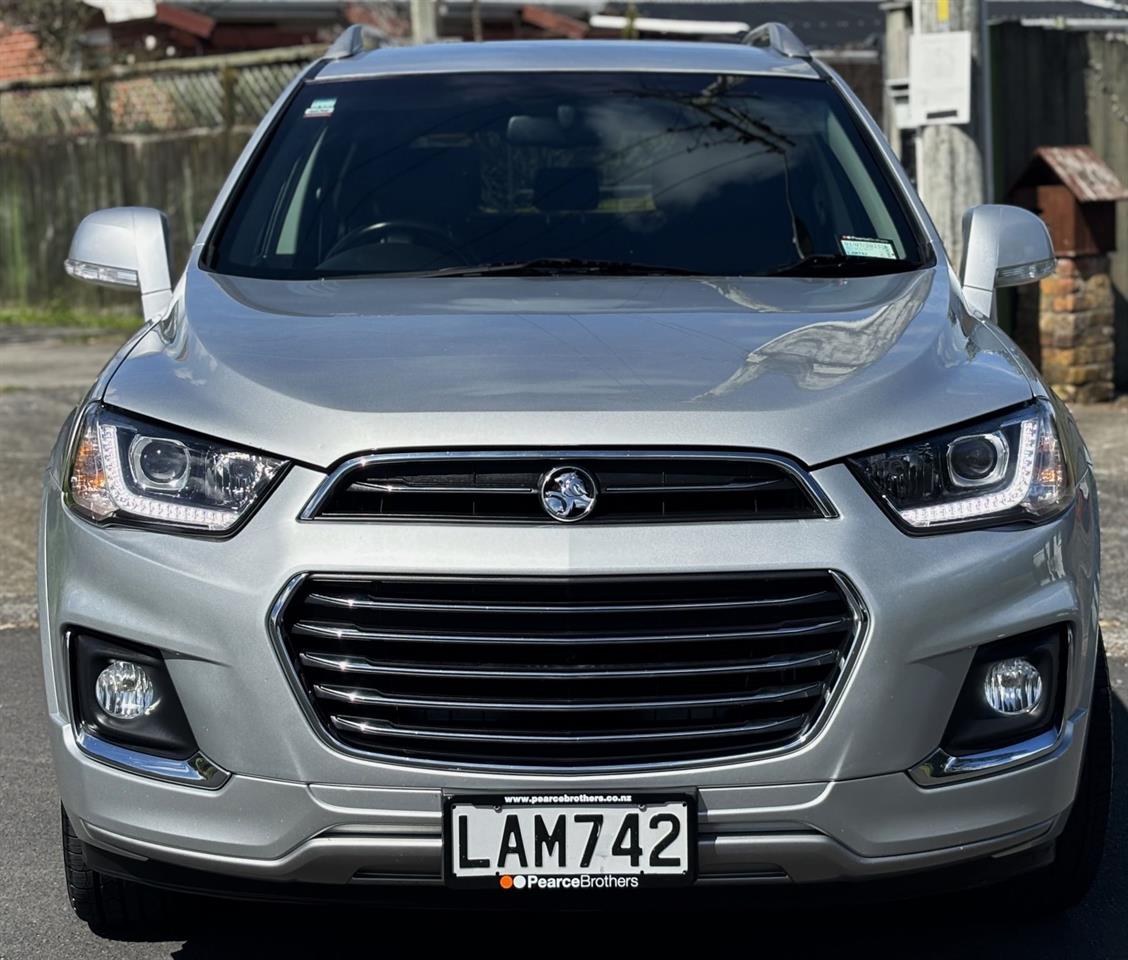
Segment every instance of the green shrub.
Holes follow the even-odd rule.
[[[64,304],[59,303],[38,306],[22,305],[0,306],[0,326],[71,328],[94,331],[126,331],[138,328],[142,322],[139,314],[119,311],[103,311],[77,308]]]

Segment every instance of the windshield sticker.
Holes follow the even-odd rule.
[[[893,243],[887,240],[876,238],[868,238],[852,236],[840,236],[839,241],[844,255],[886,259],[897,259],[897,257]]]
[[[325,98],[321,99],[315,99],[305,111],[304,118],[311,118],[328,117],[333,114],[336,102],[336,98]]]

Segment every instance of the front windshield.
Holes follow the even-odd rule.
[[[204,264],[224,274],[297,280],[339,276],[517,273],[691,274],[725,276],[882,274],[920,267],[924,256],[905,209],[847,108],[829,84],[811,79],[671,73],[507,73],[447,74],[309,82],[294,97],[212,237]]]

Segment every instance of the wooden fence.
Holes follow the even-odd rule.
[[[123,204],[155,206],[170,217],[174,264],[180,264],[229,169],[256,124],[291,78],[324,48],[313,46],[143,65],[71,77],[50,77],[0,84],[0,303],[43,303],[102,304],[111,299],[99,291],[66,279],[61,268],[74,228],[85,214],[100,207]]]

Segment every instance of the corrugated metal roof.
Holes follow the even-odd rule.
[[[987,0],[987,16],[994,20],[1022,20],[1034,18],[1042,19],[1049,17],[1057,19],[1081,20],[1098,18],[1102,19],[1117,20],[1128,17],[1128,10],[1116,6],[1112,3],[1089,0]]]
[[[760,0],[737,2],[726,0],[644,0],[634,5],[639,16],[675,19],[743,21],[755,26],[766,21],[779,21],[790,27],[809,47],[822,49],[878,47],[884,34],[885,15],[880,6],[882,0]],[[988,16],[992,22],[1015,21],[1032,18],[1049,21],[1118,20],[1128,18],[1128,6],[1118,6],[1104,0],[987,0]],[[603,12],[622,15],[628,4],[623,0],[614,0],[605,6]]]
[[[988,14],[991,21],[1006,20],[1043,19],[1088,20],[1099,19],[1114,20],[1128,18],[1128,9],[1116,6],[1115,1],[1111,3],[1091,0],[988,0]]]
[[[1084,203],[1088,202],[1128,200],[1128,191],[1110,167],[1088,146],[1047,146],[1038,148],[1035,152],[1070,190],[1078,201]]]
[[[636,2],[636,14],[647,17],[671,19],[742,21],[754,27],[764,22],[778,21],[790,26],[810,48],[876,46],[884,32],[885,16],[876,0],[757,0],[753,2],[667,2]],[[624,15],[628,4],[620,1],[607,4],[603,12]]]

